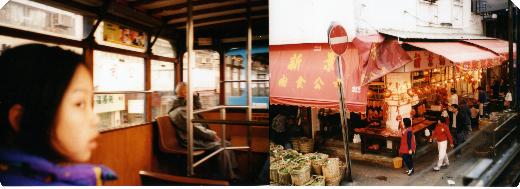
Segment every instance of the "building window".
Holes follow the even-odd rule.
[[[201,105],[205,108],[213,107],[219,105],[219,80],[220,74],[219,64],[220,58],[219,53],[215,51],[205,50],[195,50],[195,65],[191,73],[193,74],[191,83],[194,91],[200,95]],[[187,81],[187,53],[185,53],[183,57],[183,81]]]
[[[25,0],[10,0],[0,11],[0,25],[43,34],[78,40],[83,39],[83,16],[69,12],[31,1]]]
[[[98,127],[101,131],[141,124],[146,123],[145,102],[145,96],[144,86],[145,78],[144,59],[137,57],[123,55],[99,51],[94,51],[94,67],[93,71],[94,83],[94,110],[101,119],[100,123]]]

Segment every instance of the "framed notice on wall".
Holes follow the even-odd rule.
[[[123,26],[117,24],[106,22],[105,21],[103,28],[103,40],[109,42],[115,43],[128,46],[140,48],[144,48],[145,46],[145,42],[146,36],[143,32],[139,32]]]

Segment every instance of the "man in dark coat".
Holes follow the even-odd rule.
[[[169,113],[170,118],[176,128],[179,144],[185,147],[187,146],[187,137],[186,135],[187,131],[186,98],[186,91],[187,85],[183,82],[178,83],[175,91],[177,96]],[[211,150],[216,150],[220,148],[222,141],[226,142],[226,147],[231,145],[230,141],[225,141],[218,137],[216,132],[210,129],[207,124],[193,123],[193,143],[194,149]],[[220,170],[223,176],[233,180],[239,179],[234,170],[234,169],[238,168],[238,164],[233,152],[229,150],[224,150],[222,156],[219,156],[219,162],[223,164],[224,170]],[[201,109],[202,107],[198,95],[194,95],[194,109]],[[194,113],[194,119],[204,119],[199,115]]]
[[[455,137],[455,148],[464,143],[466,139],[467,135],[470,131],[471,125],[467,118],[465,117],[465,113],[461,111],[459,106],[455,104],[453,104],[451,109],[452,109],[450,113],[449,112],[450,126],[450,131],[453,137],[454,135]],[[459,149],[455,152],[458,158],[462,155],[461,149]]]

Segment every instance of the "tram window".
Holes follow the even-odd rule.
[[[152,95],[152,118],[155,118],[159,116],[167,115],[169,109],[172,107],[174,98],[174,76],[175,72],[174,68],[174,64],[170,62],[166,62],[155,60],[151,60],[151,88],[153,92]]]
[[[239,55],[225,55],[225,85],[226,105],[247,105],[246,70],[247,62],[244,57],[246,56],[245,50],[238,49],[231,54],[241,54]],[[255,53],[252,55],[251,74],[252,83],[251,84],[253,100],[253,106],[266,106],[267,104],[269,93],[269,69],[268,60],[269,56],[268,53]]]
[[[168,40],[160,38],[158,38],[154,45],[152,47],[152,53],[155,55],[157,55],[165,57],[170,57],[172,58],[177,57],[173,48],[172,47],[172,46]]]
[[[72,47],[73,46],[60,45],[49,43],[44,43],[30,40],[26,39],[12,37],[6,36],[1,36],[0,34],[0,55],[2,51],[9,48],[21,45],[33,43],[38,43],[47,45],[52,46],[57,46],[66,50],[69,50],[79,54],[81,54],[83,53],[83,49],[82,48]]]
[[[215,51],[205,50],[195,50],[195,65],[192,72],[192,80],[191,82],[194,90],[200,94],[200,98],[203,108],[213,107],[219,105],[219,83],[220,71],[219,64],[220,58],[219,53]],[[183,57],[183,81],[187,81],[187,53],[185,53]]]
[[[134,93],[132,94],[94,94],[94,110],[100,118],[100,123],[98,126],[98,130],[104,131],[128,126],[142,124],[146,122],[145,111],[145,93]]]
[[[77,40],[83,39],[83,16],[69,12],[35,2],[26,0],[9,0],[0,11],[0,25],[19,29],[29,31],[50,35],[66,38]]]
[[[123,55],[94,50],[94,88],[95,92],[124,91],[144,91],[144,84],[145,80],[144,73],[144,59],[137,57]]]
[[[147,121],[145,115],[145,99],[144,86],[145,80],[144,59],[142,58],[117,54],[94,50],[94,67],[93,71],[94,81],[94,90],[96,94],[94,97],[94,109],[100,118],[100,123],[98,127],[101,131],[145,123]],[[122,91],[126,92],[124,94],[118,93]]]

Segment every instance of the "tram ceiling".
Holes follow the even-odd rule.
[[[103,15],[104,19],[116,22],[148,32],[152,33],[162,26],[164,35],[185,32],[187,17],[187,0],[35,0],[35,1],[54,6],[64,8],[83,15],[97,18]],[[268,35],[268,0],[193,0],[193,13],[194,27],[197,34],[199,30],[211,31],[207,33],[213,33],[217,32],[224,35],[223,37],[243,37],[247,27],[247,18],[249,13],[252,20],[252,26],[254,29],[255,35]],[[105,3],[110,3],[107,9],[102,8]],[[248,8],[251,10],[248,14]],[[260,33],[255,32],[258,29]]]

